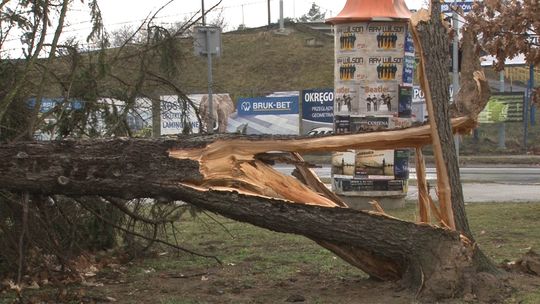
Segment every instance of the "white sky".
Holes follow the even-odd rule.
[[[98,0],[102,13],[103,20],[107,31],[110,32],[125,27],[137,28],[145,18],[152,15],[161,7],[170,2],[154,19],[155,23],[166,25],[185,20],[195,15],[200,16],[201,0]],[[235,30],[242,22],[248,27],[259,27],[267,24],[267,0],[223,0],[218,7],[224,17],[226,26],[224,31]],[[63,31],[61,42],[73,37],[84,46],[87,37],[90,32],[91,26],[89,11],[87,4],[88,0],[84,0],[85,4],[80,1],[73,1],[73,5],[68,13],[66,25]],[[337,15],[345,5],[346,0],[284,0],[284,17],[297,18],[308,12],[313,2],[319,5],[322,12],[326,12],[326,18]],[[22,51],[18,34],[14,31],[11,36],[2,47],[1,53],[2,57],[7,55],[13,58],[21,57]],[[274,24],[279,21],[279,0],[271,0],[271,19]],[[404,0],[410,9],[417,9],[427,1],[425,0]],[[220,1],[217,0],[205,0],[205,9],[208,9]],[[51,41],[55,30],[51,29],[45,40]],[[214,19],[216,15],[216,9],[214,13],[208,14],[207,21]]]
[[[169,1],[167,0],[99,0],[105,25],[109,31],[125,26],[137,26],[144,18],[153,13]],[[259,27],[267,24],[267,0],[223,0],[220,6],[227,25],[226,31],[235,29],[243,22],[248,27]],[[320,6],[322,12],[326,11],[326,17],[336,16],[344,6],[347,0],[284,0],[284,17],[297,18],[308,12],[313,2]],[[161,11],[157,16],[156,22],[169,23],[184,20],[196,14],[201,8],[201,0],[174,0]],[[86,7],[80,5],[72,14],[70,26],[66,29],[66,33],[77,33],[84,36],[90,25]],[[279,15],[279,0],[271,0],[271,22],[277,22]],[[425,0],[405,0],[410,9],[418,9]],[[219,0],[204,0],[206,9],[216,4]],[[208,20],[212,20],[215,16],[210,15]]]

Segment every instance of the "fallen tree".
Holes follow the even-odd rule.
[[[316,241],[374,277],[385,280],[400,280],[426,296],[449,297],[465,285],[473,282],[469,276],[475,272],[471,257],[477,248],[462,238],[458,232],[426,224],[419,225],[395,219],[381,213],[352,210],[314,190],[318,180],[307,170],[302,170],[311,181],[306,186],[292,177],[280,174],[264,161],[264,152],[275,150],[298,153],[314,151],[328,151],[374,147],[378,149],[399,146],[407,146],[412,142],[419,146],[430,143],[430,129],[427,125],[414,128],[384,132],[383,141],[380,133],[357,134],[316,138],[228,136],[183,137],[173,140],[153,140],[115,139],[95,141],[25,142],[0,145],[0,155],[5,161],[0,164],[0,183],[5,190],[45,195],[62,194],[74,197],[94,195],[111,196],[128,199],[144,197],[152,197],[164,200],[181,200],[237,220],[247,222],[276,231],[300,234]],[[469,118],[454,119],[454,129],[464,131],[473,125]]]
[[[446,75],[444,65],[439,59],[444,57],[439,43],[429,50],[434,59],[428,70],[423,63],[423,84],[428,94],[427,100],[430,111],[430,124],[400,130],[313,138],[227,135],[179,137],[175,139],[146,140],[134,139],[114,139],[87,141],[19,142],[0,145],[0,156],[4,161],[0,163],[0,188],[8,191],[41,195],[61,194],[73,197],[97,195],[129,199],[150,197],[162,200],[180,200],[227,217],[277,231],[303,235],[334,252],[348,262],[378,279],[399,281],[425,298],[446,298],[465,293],[473,293],[485,283],[499,281],[484,279],[493,275],[482,271],[491,269],[476,257],[483,255],[466,227],[454,217],[466,215],[454,207],[464,204],[453,190],[461,185],[452,176],[457,170],[455,158],[444,157],[444,153],[452,153],[447,144],[452,133],[467,133],[475,126],[477,112],[487,100],[484,89],[486,81],[481,73],[471,70],[473,84],[465,96],[476,96],[478,106],[472,111],[455,111],[459,116],[450,120],[438,114],[446,109],[434,107],[432,103],[448,102],[446,90],[438,87]],[[376,212],[367,212],[348,209],[338,197],[329,192],[313,173],[303,165],[300,153],[360,149],[416,148],[419,180],[423,180],[423,163],[421,159],[421,147],[435,144],[438,173],[439,207],[431,199],[423,182],[420,187],[421,223],[411,223],[390,217],[380,210]],[[269,150],[291,153],[290,161],[297,164],[301,181],[276,171],[267,163]],[[428,35],[440,36],[446,34],[440,31],[430,32],[433,27],[441,26],[439,15],[436,11],[417,20],[415,36],[418,42]],[[430,208],[441,226],[432,225],[427,217]],[[421,59],[425,60],[425,49],[421,50]],[[431,78],[435,78],[435,86],[430,85]]]
[[[184,138],[176,140],[126,140],[120,139],[86,142],[71,141],[53,142],[17,143],[0,146],[0,155],[5,161],[0,164],[0,183],[4,190],[46,195],[61,194],[72,196],[105,195],[128,199],[144,197],[152,197],[167,200],[181,200],[237,220],[247,222],[276,231],[301,234],[323,244],[353,264],[378,278],[388,280],[403,279],[410,286],[438,296],[449,296],[454,292],[452,286],[458,286],[472,267],[471,258],[476,247],[461,240],[459,233],[426,224],[422,225],[401,221],[379,213],[357,211],[339,206],[291,177],[282,175],[255,157],[247,159],[247,147],[254,147],[258,152],[263,146],[277,148],[281,143],[304,148],[310,139],[275,139],[231,136],[224,138],[214,136]],[[198,161],[178,155],[183,151],[189,152],[208,150],[212,160],[197,152],[205,161]],[[322,138],[317,140],[351,142],[351,137],[367,137],[367,134]],[[208,168],[209,163],[216,164],[218,160],[222,161],[217,170]],[[401,130],[388,132],[400,134],[411,130]],[[226,156],[222,160],[211,152]],[[224,173],[227,169],[236,173]]]

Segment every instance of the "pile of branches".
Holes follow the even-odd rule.
[[[0,253],[0,281],[4,282],[2,288],[13,288],[13,284],[20,287],[82,281],[81,271],[85,271],[78,262],[82,256],[91,256],[98,252],[111,252],[115,249],[116,256],[120,250],[125,260],[154,253],[155,245],[162,245],[189,252],[178,245],[177,239],[178,231],[174,224],[184,213],[192,208],[180,202],[157,203],[152,199],[123,200],[114,198],[96,197],[71,198],[63,196],[45,196],[0,192],[0,245],[3,249]]]

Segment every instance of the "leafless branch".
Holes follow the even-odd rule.
[[[79,203],[83,208],[90,212],[103,221],[115,228],[129,234],[146,240],[151,241],[162,244],[167,246],[190,254],[201,257],[213,259],[221,265],[222,263],[220,259],[215,256],[207,255],[196,252],[176,245],[161,239],[153,238],[148,237],[144,235],[131,230],[128,230],[120,226],[105,218],[101,215],[97,213],[86,205],[86,203],[81,199],[75,199],[75,201]]]

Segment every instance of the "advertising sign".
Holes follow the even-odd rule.
[[[161,96],[161,135],[181,134],[190,130],[190,133],[198,133],[199,131],[200,125],[195,111],[187,101],[179,100],[177,95],[168,95],[166,96]],[[200,103],[194,101],[195,105],[198,107]]]
[[[411,87],[400,86],[399,89],[399,108],[398,113],[399,117],[406,118],[410,118],[412,113],[412,104],[413,92],[413,88]]]
[[[389,128],[389,117],[378,117],[369,116],[365,117],[350,117],[350,133],[362,133],[385,130]]]
[[[394,175],[396,179],[407,180],[409,177],[409,162],[410,150],[406,149],[402,149],[398,150],[394,150]]]
[[[247,98],[240,98],[237,102],[237,109],[236,113],[231,114],[228,119],[227,132],[245,134],[264,134],[287,135],[299,135],[300,131],[299,100],[300,96],[298,91],[292,91],[290,92],[277,92],[265,97]],[[325,96],[310,96],[307,98],[329,98],[329,96],[322,94]]]
[[[402,85],[404,86],[408,86],[413,87],[414,75],[415,58],[414,54],[410,55],[405,55],[404,60],[403,74]]]
[[[407,30],[407,23],[383,22],[363,22],[357,23],[336,25],[335,100],[335,113],[339,115],[393,115],[398,113],[398,93],[397,86],[401,84],[405,72],[408,79],[412,80],[410,65],[405,70],[404,59],[404,49],[406,45],[405,37]],[[410,50],[413,46],[407,45]]]
[[[351,119],[350,121],[351,116],[347,115],[336,115],[334,118],[334,129],[336,134],[346,134],[351,132]]]
[[[262,115],[299,114],[298,96],[287,96],[285,97],[267,97],[245,98],[240,98],[237,103],[237,111],[239,116]]]
[[[445,1],[448,3],[441,3],[441,12],[445,14],[450,14],[454,12],[453,7],[457,6],[458,7],[462,9],[464,13],[471,11],[474,4],[474,2],[472,1],[461,1],[457,2],[449,1]]]
[[[313,135],[333,134],[334,104],[334,89],[312,89],[302,91],[302,126],[301,124],[302,134]]]
[[[61,137],[58,121],[62,118],[66,118],[74,114],[72,112],[84,109],[87,101],[60,98],[45,98],[41,100],[39,115],[47,114],[43,118],[43,123],[39,125],[34,135],[35,140],[53,140]],[[87,132],[102,136],[107,135],[110,130],[110,122],[107,117],[111,113],[123,113],[126,109],[126,102],[122,100],[111,98],[101,98],[91,103],[93,104],[92,109],[86,109],[88,115],[84,125]],[[128,128],[137,136],[135,132],[139,132],[145,128],[151,127],[152,121],[151,101],[146,98],[136,98],[133,105],[127,109],[126,120]],[[30,98],[27,103],[29,108],[33,108],[36,103],[36,98]]]
[[[405,37],[405,42],[404,51],[406,55],[414,55],[415,51],[414,46],[414,40],[410,31],[407,31]]]
[[[79,100],[66,100],[62,98],[42,98],[40,106],[40,113],[46,113],[51,111],[55,109],[55,107],[65,110],[81,110],[84,106],[84,102]],[[36,102],[36,98],[30,98],[27,103],[28,107],[31,109],[35,107]]]
[[[179,100],[177,95],[169,95],[161,96],[161,135],[181,134],[186,133],[190,134],[199,133],[200,129],[200,123],[193,105],[198,111],[205,130],[208,119],[208,94],[191,94],[187,96],[191,102],[184,100]],[[229,94],[213,94],[213,115],[216,123],[213,127],[215,132],[225,132],[227,127],[228,116],[234,111],[234,106]]]
[[[394,150],[356,150],[355,167],[355,177],[359,177],[385,179],[383,178],[394,179]]]
[[[492,94],[484,110],[479,114],[478,119],[480,123],[516,122],[520,122],[523,121],[523,116],[524,92],[508,92],[506,93],[502,92],[493,94]]]

